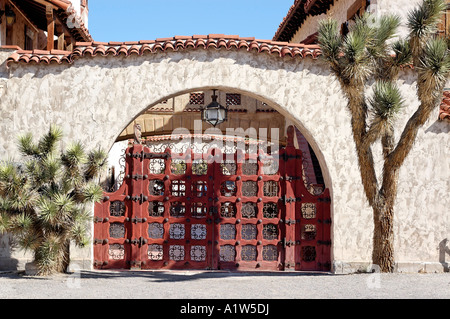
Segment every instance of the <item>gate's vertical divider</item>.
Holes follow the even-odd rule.
[[[245,154],[243,150],[238,148],[236,151],[236,161],[237,167],[236,176],[237,174],[236,181],[236,185],[237,189],[236,196],[236,224],[235,228],[236,234],[236,246],[235,253],[236,255],[235,264],[238,271],[241,263],[242,257],[241,259],[242,253],[242,220],[243,219],[242,212],[242,200],[243,194],[242,190],[243,184],[242,178],[243,172],[243,164],[245,161]]]
[[[173,155],[171,148],[166,148],[165,153],[169,155],[165,159],[165,175],[163,179],[164,189],[163,199],[164,211],[163,227],[164,231],[163,238],[163,267],[172,267],[173,263],[170,258],[170,228],[174,218],[171,213],[171,181],[175,179],[172,168],[174,159],[176,157],[178,160],[178,156]],[[186,169],[185,173],[187,173],[188,162],[186,160]],[[185,215],[188,210],[188,206],[185,206]],[[190,153],[190,148],[186,151]],[[178,170],[174,168],[175,172]]]
[[[331,227],[332,223],[331,214],[331,198],[329,189],[325,189],[319,199],[320,203],[320,207],[322,218],[322,253],[320,256],[320,270],[325,271],[330,271],[331,269]]]
[[[106,212],[109,202],[105,201],[102,203],[95,203],[94,216],[94,267],[100,270],[103,265],[104,261],[107,261],[107,254],[108,248],[107,250],[108,245],[104,245],[103,242],[99,243],[105,238],[109,238],[106,233],[107,229],[106,226],[107,224],[102,221],[107,217]],[[102,226],[97,226],[100,224]]]
[[[143,167],[142,163],[143,159],[143,145],[134,144],[132,151],[133,163],[132,167],[131,178],[132,181],[131,186],[132,213],[131,220],[131,269],[141,269],[141,248],[138,242],[142,235],[139,221],[142,220],[142,197],[143,191],[142,187],[143,181]]]
[[[286,224],[283,223],[286,219],[286,200],[285,202],[286,196],[286,161],[284,160],[286,152],[286,148],[282,148],[284,149],[280,149],[278,156],[278,161],[280,178],[280,182],[281,196],[278,203],[278,207],[280,215],[280,236],[281,240],[279,244],[279,260],[280,270],[285,270],[286,257],[285,241],[286,243]]]
[[[292,183],[295,183],[295,204],[294,202],[295,210],[295,228],[295,270],[299,271],[302,270],[302,258],[301,254],[302,246],[302,236],[303,220],[301,215],[301,211],[302,203],[304,199],[308,192],[305,187],[303,176],[303,155],[301,150],[296,150],[295,165],[296,172],[292,177]]]
[[[212,163],[208,165],[213,165],[213,184],[212,182],[213,187],[212,192],[213,200],[213,204],[212,208],[211,215],[213,219],[213,223],[211,229],[211,245],[208,245],[208,253],[207,255],[210,261],[208,267],[211,269],[219,269],[220,256],[220,205],[221,189],[222,177],[220,173],[220,166],[223,161],[223,155],[220,149],[213,149],[213,155],[214,159]]]
[[[150,163],[150,159],[145,155],[150,153],[150,149],[144,145],[142,153],[142,169],[143,173],[142,186],[141,208],[142,220],[141,229],[140,246],[140,252],[141,268],[147,268],[149,261],[149,240],[148,231],[150,215],[150,194],[149,189]]]
[[[286,210],[285,222],[286,236],[284,240],[284,244],[286,253],[285,270],[291,271],[295,270],[296,251],[295,246],[296,242],[295,229],[295,200],[296,196],[295,189],[295,181],[292,181],[292,177],[296,177],[296,162],[295,160],[297,153],[293,143],[293,131],[289,129],[288,130],[287,144],[283,158],[285,163],[285,173],[284,178],[286,187],[284,195],[284,199]]]
[[[263,221],[263,204],[264,190],[263,171],[263,167],[262,162],[260,159],[260,154],[257,154],[255,159],[255,155],[249,156],[250,161],[256,161],[257,171],[257,196],[258,198],[256,204],[256,217],[258,220],[256,227],[257,227],[257,234],[256,243],[257,257],[256,261],[257,263],[256,268],[260,268],[263,261],[263,230],[264,226]]]

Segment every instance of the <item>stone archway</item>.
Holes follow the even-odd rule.
[[[269,105],[239,93],[237,89],[217,92],[219,102],[230,108],[228,121],[214,128],[200,120],[201,105],[205,106],[211,102],[205,95],[213,92],[197,89],[192,93],[167,99],[151,107],[132,122],[122,133],[112,151],[112,183],[107,183],[104,203],[96,206],[94,222],[94,265],[96,269],[225,269],[236,270],[330,270],[330,197],[322,182],[319,186],[310,182],[317,179],[314,171],[309,175],[305,168],[313,165],[309,145],[301,134],[279,113]],[[189,159],[217,152],[221,154],[217,160],[204,162],[204,170],[199,171],[199,165]],[[237,160],[245,154],[253,164]],[[132,175],[140,165],[144,174]],[[163,193],[155,192],[155,186],[164,188]],[[136,124],[140,130],[136,141]],[[224,187],[235,189],[223,193]],[[135,191],[136,187],[142,190],[139,196]],[[145,157],[138,157],[139,152],[145,152]]]

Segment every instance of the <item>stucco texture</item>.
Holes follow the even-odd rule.
[[[12,64],[6,72],[2,63],[4,88],[0,90],[1,130],[0,155],[2,159],[17,156],[15,142],[18,134],[30,131],[37,137],[44,133],[52,122],[64,128],[65,141],[79,140],[91,148],[100,147],[109,150],[123,129],[144,110],[160,101],[187,92],[210,88],[226,89],[247,95],[267,103],[295,123],[308,140],[318,156],[326,183],[332,194],[332,258],[336,272],[345,272],[348,267],[353,269],[359,264],[370,263],[372,247],[372,212],[364,196],[351,134],[349,113],[338,83],[323,62],[309,58],[282,58],[266,54],[235,50],[187,50],[180,52],[168,52],[125,57],[85,57],[77,59],[72,65]],[[434,263],[438,265],[442,256],[439,251],[439,243],[450,236],[449,215],[450,199],[448,195],[450,175],[449,162],[449,123],[437,122],[433,116],[419,133],[417,142],[401,171],[395,221],[396,239],[396,258],[399,263]],[[400,84],[407,106],[399,118],[399,127],[403,128],[408,116],[418,105],[413,71],[407,70],[401,76]]]

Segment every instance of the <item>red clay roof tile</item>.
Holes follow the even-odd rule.
[[[450,91],[445,91],[444,93],[444,97],[440,107],[439,118],[439,120],[443,121],[444,120],[450,120]]]
[[[177,51],[199,49],[234,50],[240,50],[253,51],[259,53],[265,53],[281,57],[303,58],[308,57],[315,59],[321,55],[321,51],[318,45],[312,45],[290,44],[286,42],[273,41],[269,40],[258,40],[252,37],[239,37],[235,35],[212,34],[205,36],[198,35],[190,36],[178,36],[147,41],[119,42],[77,42],[73,51],[74,52],[54,50],[50,52],[48,51],[36,50],[32,51],[18,50],[7,59],[7,63],[28,63],[32,62],[45,64],[56,63],[60,64],[65,63],[72,64],[75,59],[86,56],[125,56],[136,55],[140,56],[149,53],[153,53],[171,51]]]

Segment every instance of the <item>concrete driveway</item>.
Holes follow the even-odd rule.
[[[29,277],[14,273],[0,273],[0,299],[136,299],[292,299],[417,299],[448,299],[450,295],[450,274],[366,274],[340,275],[309,273],[241,273],[219,272],[170,272],[158,271],[138,272],[82,271],[67,275],[58,275],[51,277]]]

